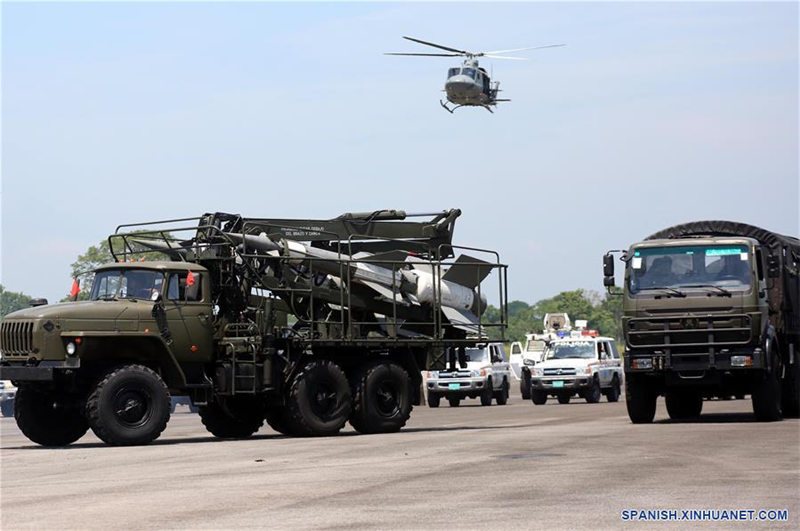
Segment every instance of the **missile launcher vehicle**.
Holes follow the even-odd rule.
[[[455,223],[461,212],[455,209],[434,213],[409,214],[393,210],[346,214],[330,220],[262,219],[224,213],[119,226],[108,242],[116,261],[92,271],[89,300],[39,306],[9,314],[0,325],[0,378],[12,380],[18,387],[14,415],[21,430],[31,441],[48,446],[68,445],[90,430],[112,446],[146,444],[158,437],[168,423],[171,396],[189,396],[209,432],[220,438],[248,438],[266,422],[276,431],[293,436],[336,435],[348,422],[360,433],[394,432],[404,427],[414,404],[421,404],[421,371],[454,368],[464,357],[464,350],[482,342],[494,326],[502,337],[506,324],[506,267],[495,252],[456,246],[451,242]],[[489,284],[500,303],[500,323],[489,324],[482,321]]]
[[[800,410],[800,240],[747,224],[725,221],[697,221],[669,227],[632,246],[622,254],[625,267],[622,327],[626,345],[624,359],[627,410],[632,423],[650,423],[654,418],[657,396],[664,395],[668,414],[673,420],[700,416],[704,398],[751,395],[755,417],[761,421],[774,421],[786,417],[797,417]],[[604,258],[604,285],[614,286],[614,259],[611,250]]]

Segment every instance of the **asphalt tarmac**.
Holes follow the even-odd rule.
[[[541,407],[513,396],[508,406],[479,407],[477,400],[466,400],[460,408],[416,406],[407,428],[396,434],[362,436],[348,428],[338,437],[297,439],[281,436],[265,427],[250,440],[219,441],[205,431],[198,416],[179,406],[162,438],[147,447],[117,448],[104,445],[90,432],[74,445],[61,449],[43,449],[25,439],[12,419],[0,418],[0,527],[4,529],[232,529],[236,528],[415,529],[669,528],[800,528],[800,420],[794,419],[773,423],[755,423],[749,400],[706,402],[700,420],[680,423],[668,421],[662,400],[654,425],[630,425],[623,402],[587,404],[581,399],[561,406],[553,398]],[[787,521],[732,522],[725,520],[646,523],[623,511],[660,510],[668,511],[697,510],[751,510],[788,510]]]

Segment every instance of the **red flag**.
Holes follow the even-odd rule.
[[[186,280],[186,286],[193,286],[195,283],[195,278],[192,272],[190,271],[189,270]]]
[[[73,281],[70,293],[71,298],[75,301],[80,291],[80,289],[79,282],[77,278],[74,278]]]

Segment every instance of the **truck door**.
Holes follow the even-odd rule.
[[[207,272],[195,272],[183,271],[169,273],[164,301],[168,326],[173,339],[172,350],[177,360],[184,362],[206,362],[211,360],[213,355],[213,331],[210,298],[209,280]]]

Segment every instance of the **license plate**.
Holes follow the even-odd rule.
[[[559,388],[564,387],[564,382],[562,381],[553,381],[552,384],[554,388]]]
[[[458,383],[449,383],[448,388],[448,389],[453,390],[461,389],[460,388],[460,384]]]

